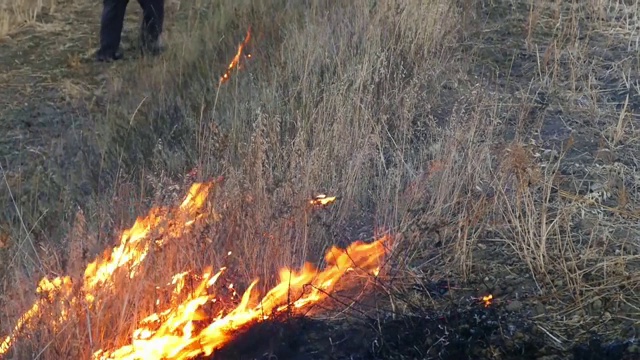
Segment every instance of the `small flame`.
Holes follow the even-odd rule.
[[[492,294],[488,294],[490,295],[483,296],[481,299],[481,300],[486,308],[490,306],[492,304],[493,300],[494,299]]]
[[[220,85],[226,82],[230,79],[232,71],[237,68],[241,68],[240,60],[243,54],[244,49],[248,44],[251,38],[251,28],[249,27],[246,34],[244,41],[238,45],[238,48],[236,54],[232,60],[229,64],[226,71],[220,78]],[[248,58],[252,58],[251,54],[244,55]]]
[[[314,198],[309,201],[311,205],[315,205],[326,206],[336,201],[338,197],[332,196],[330,197],[325,194],[321,194],[314,196]]]

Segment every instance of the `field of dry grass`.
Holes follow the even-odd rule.
[[[139,59],[134,49],[140,12],[135,1],[129,5],[123,45],[127,59],[110,65],[92,63],[101,7],[82,0],[38,1],[4,0],[0,8],[0,134],[1,177],[0,248],[0,334],[4,337],[37,296],[35,289],[40,278],[66,275],[81,280],[84,266],[116,243],[119,233],[154,206],[177,206],[193,182],[224,176],[211,201],[217,217],[164,250],[155,252],[135,282],[122,281],[98,308],[79,308],[61,324],[41,324],[27,331],[12,348],[14,358],[89,358],[95,350],[128,343],[135,321],[155,308],[149,292],[178,272],[231,263],[236,284],[245,286],[257,276],[262,290],[274,284],[280,266],[300,267],[304,261],[320,262],[327,248],[389,232],[395,239],[383,291],[389,295],[378,311],[413,316],[449,308],[465,299],[491,293],[500,312],[520,314],[539,329],[530,336],[546,341],[533,357],[561,358],[592,337],[621,342],[640,337],[640,228],[640,130],[640,0],[578,0],[570,2],[518,0],[380,2],[376,1],[175,1],[167,3],[166,52],[155,59]],[[218,81],[250,26],[252,36],[242,68],[223,84]],[[337,194],[339,201],[320,211],[309,211],[304,205],[317,193]],[[509,358],[509,347],[487,347],[477,358]],[[443,299],[430,296],[430,285],[441,280],[453,283]],[[625,342],[627,354],[639,351],[637,343]],[[420,356],[432,356],[433,341]],[[392,358],[405,358],[399,349]]]

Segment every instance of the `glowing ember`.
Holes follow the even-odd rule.
[[[493,295],[492,294],[488,294],[490,295],[484,296],[481,299],[481,300],[484,304],[485,307],[489,307],[492,303],[493,299]]]
[[[221,76],[220,81],[220,85],[226,82],[230,79],[232,71],[237,68],[241,68],[240,61],[246,46],[247,46],[251,38],[251,28],[249,27],[245,38],[243,42],[239,44],[236,54],[232,60],[229,64],[225,73]],[[251,54],[244,55],[248,58],[251,58]]]
[[[326,206],[336,201],[337,197],[334,196],[330,197],[324,194],[319,194],[314,197],[310,202],[311,205],[317,205]]]

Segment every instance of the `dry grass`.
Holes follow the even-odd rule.
[[[151,204],[176,203],[187,189],[187,173],[197,166],[199,180],[222,175],[227,179],[212,201],[223,220],[214,222],[150,258],[136,282],[122,281],[114,296],[107,296],[99,309],[78,308],[54,336],[51,328],[40,329],[16,348],[17,357],[86,358],[96,349],[126,342],[137,317],[153,311],[153,299],[147,296],[156,286],[181,271],[231,263],[239,284],[260,276],[263,286],[273,285],[279,266],[300,266],[304,260],[318,261],[328,245],[373,237],[378,230],[400,234],[393,261],[396,271],[433,277],[456,276],[469,282],[506,272],[532,278],[535,295],[548,300],[549,316],[540,319],[564,334],[581,335],[585,324],[607,316],[621,321],[638,318],[636,289],[640,282],[640,249],[637,230],[640,178],[635,167],[638,163],[638,42],[640,1],[593,1],[576,2],[492,1],[353,2],[317,1],[303,5],[295,1],[275,0],[267,2],[237,1],[171,3],[166,40],[170,50],[160,58],[111,69],[103,100],[91,105],[99,114],[96,162],[111,188],[81,204],[67,238],[54,244],[26,242],[30,224],[23,225],[22,236],[6,253],[13,254],[4,275],[7,312],[1,322],[14,321],[33,299],[33,286],[10,287],[6,284],[34,284],[38,277],[25,274],[80,275],[83,265],[114,240],[106,229],[120,229]],[[252,60],[225,85],[217,80],[249,24],[253,30]],[[42,6],[22,5],[7,8],[19,17],[0,15],[0,35],[18,23],[35,20]],[[341,196],[331,211],[309,212],[304,202],[319,191]]]
[[[10,35],[26,27],[41,24],[42,17],[56,14],[60,7],[69,6],[74,0],[69,1],[49,0],[3,0],[0,3],[0,39],[5,36]]]

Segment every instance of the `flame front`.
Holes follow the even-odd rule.
[[[300,270],[282,268],[279,273],[279,282],[262,296],[255,290],[257,279],[250,284],[235,306],[224,306],[219,293],[221,289],[235,297],[236,291],[234,284],[215,286],[227,268],[214,272],[210,267],[197,276],[188,271],[175,274],[168,283],[170,300],[167,304],[156,299],[154,313],[139,313],[135,315],[140,318],[130,336],[130,344],[106,347],[93,353],[93,359],[189,359],[201,355],[208,356],[227,343],[248,326],[287,313],[300,313],[328,296],[345,274],[359,271],[377,276],[381,268],[386,246],[392,240],[386,236],[372,243],[355,242],[345,249],[333,247],[325,254],[325,267],[321,270],[306,262]],[[0,357],[7,353],[20,335],[27,335],[44,319],[50,331],[59,332],[75,314],[78,307],[97,312],[104,296],[114,296],[123,282],[117,279],[132,280],[141,274],[141,267],[153,245],[160,247],[183,236],[183,231],[203,217],[219,219],[215,211],[201,212],[215,182],[194,184],[178,209],[152,208],[146,217],[137,219],[133,226],[121,234],[118,245],[109,252],[88,264],[81,279],[72,275],[40,280],[37,290],[39,298],[18,320],[11,334],[0,343]]]
[[[150,248],[149,236],[152,231],[159,236],[155,243],[160,246],[166,241],[180,236],[185,227],[192,225],[202,215],[198,214],[205,202],[214,182],[209,183],[194,183],[177,211],[173,211],[163,208],[152,208],[146,218],[138,218],[133,226],[121,235],[119,244],[113,249],[110,255],[103,258],[98,258],[85,268],[82,292],[89,307],[94,301],[96,292],[111,291],[113,276],[118,271],[127,271],[129,278],[134,278],[137,273],[137,268],[145,259]],[[0,345],[0,356],[4,355],[11,347],[16,337],[26,329],[32,328],[31,324],[41,317],[46,308],[58,305],[58,318],[50,321],[54,331],[58,323],[62,323],[66,319],[69,308],[78,302],[78,297],[73,292],[73,279],[67,275],[50,280],[46,277],[40,280],[37,290],[40,297],[18,320],[11,335],[6,336]]]
[[[307,262],[298,272],[287,268],[280,269],[280,282],[269,291],[255,304],[250,301],[258,295],[254,290],[258,280],[254,280],[244,293],[238,305],[231,311],[211,319],[209,324],[197,333],[193,331],[196,327],[194,322],[203,320],[203,316],[199,309],[207,303],[216,301],[215,293],[209,294],[207,290],[215,284],[224,269],[212,275],[209,269],[205,272],[199,285],[193,293],[181,305],[148,316],[139,323],[139,328],[135,330],[131,344],[109,351],[100,350],[94,353],[94,359],[188,359],[198,356],[208,356],[231,340],[236,332],[251,324],[265,320],[285,312],[300,312],[306,308],[326,298],[342,277],[348,272],[358,269],[376,275],[381,267],[386,245],[389,241],[390,237],[384,237],[372,243],[354,242],[346,250],[333,247],[325,254],[326,267],[322,272]],[[147,328],[148,323],[155,323],[157,330],[153,331]]]

